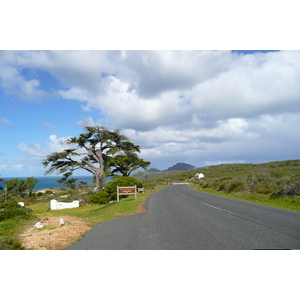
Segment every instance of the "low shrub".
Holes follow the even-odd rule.
[[[143,183],[135,178],[131,177],[127,176],[129,177],[120,177],[110,182],[105,186],[105,190],[98,192],[94,194],[90,197],[90,202],[94,203],[103,204],[107,203],[111,201],[117,200],[117,187],[121,187],[136,186],[139,188],[143,187]],[[128,197],[127,195],[121,197],[124,197],[122,198]]]
[[[234,191],[237,192],[243,190],[243,182],[235,182],[231,183],[231,184],[228,189],[228,193],[230,193]]]
[[[219,185],[218,191],[226,191],[227,190],[226,185],[227,184],[223,183]]]
[[[300,182],[298,181],[293,181],[295,182],[290,182],[285,185],[282,191],[283,195],[291,196],[295,195],[300,196]]]
[[[219,181],[230,180],[233,178],[231,177],[224,177],[220,179],[219,180]]]
[[[23,250],[22,243],[16,239],[12,237],[6,236],[0,236],[0,250]]]
[[[90,203],[97,204],[104,204],[109,202],[110,200],[109,195],[106,191],[102,190],[104,191],[100,191],[91,195],[89,201]]]
[[[285,196],[300,196],[300,181],[292,181],[284,183],[282,188],[281,188],[279,192],[275,193],[272,194],[272,197]]]
[[[135,178],[131,177],[127,176],[129,177],[121,177],[110,182],[106,185],[105,190],[109,195],[110,200],[116,200],[117,198],[117,187],[120,187],[137,186],[137,188],[139,188],[143,187],[143,183]],[[127,196],[121,196],[124,197],[129,197]]]
[[[18,201],[6,201],[8,202],[1,203],[0,206],[0,221],[6,220],[7,219],[20,218],[27,219],[32,215],[32,211],[30,208],[21,206],[16,202]]]
[[[271,170],[269,173],[272,178],[282,178],[283,176],[284,175],[280,172],[276,170]]]
[[[265,195],[270,194],[274,192],[274,189],[267,183],[263,184],[259,184],[254,186],[252,191],[259,194],[263,194]]]

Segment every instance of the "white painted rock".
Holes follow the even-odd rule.
[[[44,227],[41,222],[37,222],[34,226],[36,228],[43,228]]]

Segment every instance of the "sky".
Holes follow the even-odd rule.
[[[36,0],[25,1],[13,0],[4,4],[0,22],[1,31],[0,52],[0,177],[43,176],[46,169],[40,163],[50,153],[64,150],[63,142],[69,137],[77,136],[84,131],[82,126],[104,126],[111,130],[118,129],[141,148],[140,158],[152,162],[150,166],[163,170],[179,162],[184,162],[199,167],[224,163],[258,163],[299,158],[300,54],[297,36],[298,21],[297,9],[292,9],[294,2],[287,0],[283,7],[280,2],[254,1],[246,7],[233,1],[212,1],[199,5],[189,0],[183,5],[179,2],[151,1],[146,5],[136,1],[111,1],[99,4],[91,0],[86,1],[85,5],[68,1],[52,1],[47,10]],[[83,170],[77,175],[90,175]]]
[[[300,50],[269,51],[191,50],[187,51],[149,50],[90,50],[41,50],[5,50],[0,52],[0,97],[1,101],[0,120],[0,173],[2,177],[43,176],[45,169],[40,162],[51,152],[63,151],[64,147],[61,143],[69,137],[78,135],[84,131],[82,126],[104,126],[111,130],[118,129],[142,149],[139,157],[151,162],[151,166],[163,170],[179,162],[184,162],[199,167],[224,163],[258,163],[299,158],[300,98]],[[82,171],[82,175],[90,175]]]

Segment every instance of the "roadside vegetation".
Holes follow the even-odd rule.
[[[71,216],[83,219],[86,224],[93,226],[98,223],[137,212],[140,198],[133,199],[127,195],[120,197],[120,201],[116,204],[117,192],[117,186],[131,186],[144,187],[142,182],[130,176],[131,172],[139,168],[147,168],[151,163],[138,158],[140,147],[134,144],[118,130],[110,131],[104,127],[97,126],[91,127],[84,127],[85,132],[76,137],[72,137],[65,141],[65,145],[70,145],[70,148],[60,152],[54,152],[48,155],[41,163],[47,168],[45,174],[57,173],[62,174],[62,178],[56,181],[66,187],[59,189],[49,189],[44,193],[32,191],[37,180],[29,177],[26,181],[16,178],[9,181],[0,178],[0,249],[21,249],[22,245],[18,239],[18,233],[24,229],[25,224],[33,225],[35,221],[48,220],[53,216]],[[74,171],[79,169],[84,170],[94,175],[95,188],[85,187],[85,182],[76,185],[77,178],[71,178]],[[52,199],[68,202],[74,200],[79,200],[80,208],[67,209],[56,211],[50,211],[49,203]],[[105,177],[115,178],[112,182],[105,184]],[[49,232],[49,236],[53,239],[53,232]],[[152,185],[149,191],[154,191]],[[70,228],[74,231],[77,228]]]
[[[144,205],[147,199],[150,195],[169,183],[165,180],[157,180],[150,182],[144,182],[131,177],[120,177],[106,184],[104,190],[96,192],[93,191],[96,186],[87,186],[79,184],[74,187],[65,187],[58,189],[52,188],[42,192],[33,191],[22,199],[16,194],[9,199],[3,199],[6,195],[2,194],[2,200],[0,203],[0,250],[17,250],[28,249],[23,246],[21,237],[25,230],[32,229],[37,222],[46,223],[53,218],[64,218],[71,217],[82,220],[90,229],[100,223],[124,216],[139,213],[145,211]],[[117,203],[116,186],[131,186],[144,187],[144,193],[138,193],[136,200],[134,195],[120,196],[120,201]],[[76,208],[59,210],[50,210],[50,200],[55,199],[62,202],[71,202],[74,200],[80,200],[80,207]],[[59,228],[64,228],[57,223],[57,225],[45,225],[45,227],[40,229],[34,229],[35,232],[50,232],[43,238],[54,239],[52,233]],[[81,234],[71,241],[73,243],[83,235]],[[24,207],[18,204],[21,200],[24,204]],[[76,230],[76,225],[73,226],[70,230]]]
[[[289,160],[259,164],[224,164],[199,168],[195,170],[181,172],[177,171],[172,173],[168,172],[156,172],[152,174],[149,172],[139,172],[137,178],[147,177],[171,179],[175,180],[188,181],[191,187],[200,191],[214,194],[253,202],[259,204],[271,206],[279,208],[300,211],[300,160]],[[200,179],[194,179],[195,173],[203,173],[205,177]]]
[[[3,189],[0,194],[0,250],[7,250],[29,249],[22,245],[21,237],[25,230],[32,228],[36,222],[44,222],[56,218],[68,218],[79,220],[91,228],[100,223],[124,216],[139,213],[145,211],[144,204],[148,196],[176,180],[187,181],[192,188],[204,192],[253,202],[258,204],[271,206],[279,208],[300,211],[300,160],[290,160],[261,164],[225,164],[204,167],[189,171],[145,172],[139,172],[132,176],[116,176],[114,180],[106,184],[104,190],[94,192],[95,186],[88,186],[81,184],[64,187],[57,189],[53,188],[40,192],[34,191],[31,185],[28,191],[24,191],[24,182],[15,180],[15,186],[9,184],[9,188]],[[120,201],[116,202],[116,186],[134,186],[144,188],[144,193],[139,193],[136,200],[134,195],[120,196]],[[80,200],[80,207],[71,209],[55,210],[50,210],[50,201],[53,199],[63,202],[70,202],[74,200]],[[48,232],[45,238],[53,239],[55,230],[62,228],[58,225],[47,225],[43,228],[33,230],[37,232]],[[204,173],[204,179],[194,179],[195,173]],[[81,237],[82,232],[69,242],[73,243]],[[75,230],[76,226],[74,222],[74,228],[70,227],[70,231]],[[24,202],[24,207],[17,203]],[[58,247],[52,249],[62,249]]]

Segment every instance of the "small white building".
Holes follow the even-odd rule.
[[[202,173],[198,173],[193,177],[196,179],[204,178],[204,174]]]

